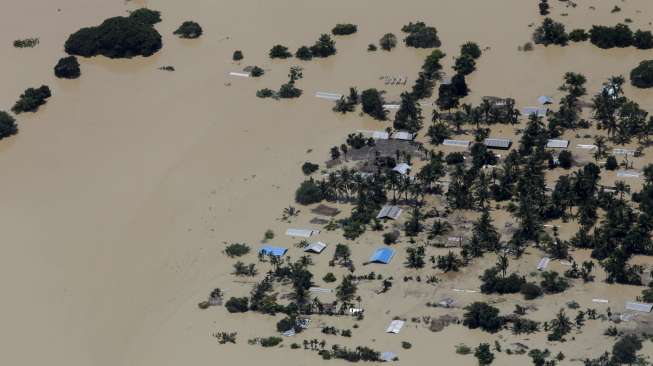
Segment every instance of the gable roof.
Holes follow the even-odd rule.
[[[303,237],[307,238],[313,236],[311,235],[316,235],[320,232],[319,230],[309,229],[296,229],[290,228],[286,230],[286,235],[288,236],[299,237]]]
[[[636,302],[626,302],[625,307],[628,310],[630,310],[642,312],[651,312],[653,309],[653,304]]]
[[[569,144],[569,140],[555,139],[548,139],[546,147],[549,148],[567,148]]]
[[[546,268],[550,262],[550,258],[546,257],[543,257],[539,262],[537,266],[538,271],[539,270],[543,270],[546,269]]]
[[[544,107],[527,107],[523,108],[522,113],[525,116],[530,117],[530,115],[535,114],[539,117],[545,117],[548,110],[548,108]]]
[[[259,253],[261,253],[265,255],[270,255],[280,257],[284,255],[287,251],[287,248],[270,246],[271,245],[264,245],[259,251]]]
[[[399,163],[401,164],[397,164],[392,170],[399,173],[403,175],[406,175],[411,168],[411,166],[405,163]]]
[[[510,147],[512,143],[513,142],[509,139],[505,138],[486,138],[484,141],[484,145],[491,148],[502,148],[506,149]]]
[[[320,253],[328,246],[324,243],[320,242],[313,242],[315,243],[311,243],[304,251],[307,252]]]
[[[391,260],[394,255],[395,251],[393,249],[386,247],[382,248],[379,248],[375,250],[375,251],[370,258],[370,262],[372,262],[388,264]]]
[[[390,324],[386,330],[386,333],[391,333],[398,334],[402,328],[404,326],[405,322],[401,320],[392,320]]]
[[[392,139],[405,140],[413,140],[416,134],[405,131],[397,131],[399,132],[394,132],[391,137]]]
[[[471,143],[471,141],[465,140],[459,140],[445,139],[442,144],[442,145],[449,146],[461,147],[468,148]]]
[[[398,219],[402,212],[403,211],[399,206],[385,205],[381,210],[377,216],[377,219],[387,218],[395,220]]]
[[[639,172],[633,171],[618,171],[617,173],[617,177],[630,178],[639,178],[640,176]]]

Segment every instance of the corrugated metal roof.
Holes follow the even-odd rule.
[[[268,245],[264,245],[259,251],[259,253],[261,253],[265,255],[270,255],[279,257],[284,255],[287,252],[287,248],[270,246]]]
[[[401,164],[397,164],[392,170],[397,172],[403,175],[406,175],[411,168],[411,166],[405,163],[399,163]]]
[[[321,253],[327,246],[325,243],[319,242],[315,242],[313,243],[312,243],[303,251],[308,252]]]
[[[382,352],[380,356],[380,359],[386,362],[388,362],[395,361],[393,360],[397,357],[395,353],[393,352],[389,352]]]
[[[546,104],[550,104],[553,102],[553,98],[552,98],[548,96],[542,96],[538,97],[538,103],[542,105]]]
[[[386,205],[381,210],[377,216],[378,219],[387,218],[393,219],[396,220],[401,214],[403,210],[398,206]]]
[[[537,267],[538,270],[542,270],[546,269],[546,268],[550,262],[550,258],[546,257],[545,257],[541,259],[538,264]]]
[[[402,328],[404,326],[405,322],[401,320],[392,320],[390,324],[386,330],[387,333],[391,333],[398,334]]]
[[[617,177],[630,178],[638,178],[640,177],[640,173],[635,171],[618,171],[617,173]]]
[[[341,99],[342,95],[341,94],[325,92],[316,92],[315,96],[318,98],[330,100],[337,100]]]
[[[634,156],[636,151],[635,150],[631,150],[625,149],[616,148],[612,150],[612,154],[615,155],[621,155]]]
[[[484,145],[488,147],[503,148],[508,148],[512,145],[510,144],[512,143],[510,139],[502,138],[488,138],[484,140]]]
[[[399,131],[394,133],[393,133],[391,137],[393,139],[403,140],[407,140],[409,141],[414,139],[415,135],[415,134],[405,131]]]
[[[291,229],[287,229],[286,234],[288,236],[299,237],[303,237],[307,238],[313,236],[311,235],[315,235],[319,234],[320,230],[308,229],[295,229],[289,228]]]
[[[642,312],[651,312],[653,308],[653,304],[646,303],[632,302],[626,302],[625,307],[628,310],[630,310]]]
[[[370,258],[370,262],[374,262],[388,264],[391,260],[394,255],[395,251],[393,249],[389,248],[385,247],[387,248],[380,248],[376,250],[375,251]]]
[[[526,107],[522,109],[522,114],[527,117],[533,114],[535,114],[539,117],[545,117],[548,110],[548,108],[542,107]]]
[[[468,148],[471,143],[471,141],[463,140],[457,140],[445,139],[442,144],[443,145],[450,146],[463,147]]]
[[[553,139],[548,139],[546,147],[549,148],[567,148],[569,144],[569,140]]]

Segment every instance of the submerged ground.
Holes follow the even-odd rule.
[[[529,24],[541,22],[535,2],[518,0],[358,1],[230,1],[8,0],[1,11],[0,109],[8,109],[26,87],[49,84],[54,97],[37,114],[19,116],[19,135],[0,142],[2,248],[0,285],[4,293],[0,316],[3,363],[67,365],[167,365],[238,362],[275,365],[304,365],[324,363],[314,354],[284,348],[264,350],[247,345],[246,338],[273,335],[275,323],[260,314],[230,315],[221,307],[199,312],[196,305],[215,286],[233,295],[249,293],[250,285],[232,281],[232,262],[221,253],[225,242],[247,242],[256,248],[267,228],[277,232],[277,243],[292,247],[282,235],[288,225],[278,220],[282,209],[292,202],[294,191],[303,178],[299,168],[304,161],[324,162],[330,147],[341,144],[345,135],[359,129],[384,129],[387,125],[353,113],[343,117],[332,112],[330,103],[312,97],[316,91],[346,91],[349,86],[386,88],[388,99],[397,99],[403,88],[385,86],[378,76],[401,74],[414,78],[427,52],[401,46],[390,53],[366,53],[367,44],[411,21],[420,20],[437,27],[447,57],[443,62],[447,71],[462,42],[474,41],[488,48],[467,81],[473,93],[466,99],[477,105],[483,95],[514,97],[520,106],[534,105],[538,95],[555,94],[566,71],[582,72],[588,79],[587,89],[593,95],[608,76],[625,74],[644,59],[653,59],[653,52],[630,49],[601,50],[587,43],[564,48],[540,46],[525,54],[516,47],[530,40]],[[400,340],[410,341],[414,348],[400,353],[400,364],[411,365],[437,360],[448,365],[474,365],[475,358],[455,355],[454,344],[494,341],[494,336],[453,326],[438,334],[412,324],[396,336],[383,333],[392,316],[413,317],[444,314],[424,306],[457,288],[478,287],[478,272],[494,263],[489,257],[435,287],[400,282],[381,302],[372,298],[373,286],[360,286],[368,316],[350,344],[366,344],[380,350],[400,351]],[[63,54],[64,39],[78,29],[144,5],[162,11],[163,22],[156,26],[164,37],[164,50],[150,58],[125,60],[84,59],[81,80],[56,80],[51,68]],[[633,27],[650,28],[653,3],[645,0],[613,1],[580,1],[577,8],[565,9],[556,2],[552,14],[571,28],[616,23],[629,16]],[[340,21],[359,24],[358,34],[337,40],[338,56],[305,64],[296,60],[270,61],[266,55],[271,46],[281,42],[293,49],[311,43]],[[542,313],[533,317],[544,321],[572,297],[586,307],[593,297],[610,298],[619,307],[642,289],[604,285],[599,271],[596,283],[536,301]],[[277,102],[255,98],[255,90],[285,82],[288,67],[297,64],[304,66],[303,95],[299,100]],[[612,346],[599,326],[586,327],[575,342],[552,347],[568,355],[595,356]],[[183,20],[199,21],[206,33],[198,41],[180,40],[171,34]],[[228,78],[228,73],[255,64],[269,70],[261,80]],[[381,237],[369,234],[352,247],[357,263],[365,259]],[[625,94],[653,112],[653,91],[625,87]],[[210,333],[222,330],[239,330],[239,344],[220,347]],[[402,251],[391,265],[371,270],[398,278],[411,272],[402,266]],[[12,49],[13,39],[39,36],[41,44],[33,49]],[[498,354],[497,365],[524,365],[527,357]],[[539,259],[536,252],[523,258],[518,267],[527,274]],[[330,252],[316,259],[316,273],[325,273]],[[242,65],[232,64],[231,55],[238,48],[246,55]],[[338,232],[320,237],[333,244],[344,240]],[[652,162],[649,153],[635,162],[636,169]],[[352,319],[332,320],[330,324],[350,328]],[[478,293],[458,298],[463,303],[482,298]],[[177,71],[168,74],[156,68],[172,64]],[[510,311],[518,297],[510,298],[501,310]],[[511,134],[513,130],[499,124],[496,133]],[[543,333],[531,338],[532,345],[544,342]],[[624,9],[616,15],[609,11],[617,3]],[[308,224],[309,215],[302,215],[296,225]],[[643,353],[653,352],[649,341]],[[501,228],[506,218],[495,218]],[[562,231],[564,239],[574,233]]]

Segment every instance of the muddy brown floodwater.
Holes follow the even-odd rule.
[[[331,146],[340,144],[346,134],[360,129],[382,129],[390,125],[353,114],[342,116],[332,112],[330,103],[313,97],[316,91],[346,92],[349,86],[386,88],[388,99],[397,99],[403,87],[383,85],[380,75],[408,75],[410,87],[427,52],[399,46],[395,51],[366,53],[367,46],[389,31],[400,36],[400,26],[419,19],[437,28],[447,56],[443,64],[448,72],[461,43],[472,40],[487,48],[467,82],[473,91],[466,101],[477,103],[484,94],[516,98],[519,106],[535,105],[538,95],[561,96],[557,90],[565,71],[585,73],[589,94],[595,93],[608,76],[627,73],[643,59],[653,59],[653,52],[630,49],[601,50],[588,44],[543,48],[521,53],[516,47],[530,40],[529,24],[541,22],[536,1],[510,0],[353,1],[241,0],[134,1],[110,0],[3,0],[1,15],[0,109],[9,110],[24,88],[48,84],[54,95],[37,113],[18,116],[20,134],[0,142],[2,249],[0,263],[2,364],[32,365],[140,365],[227,364],[310,365],[323,363],[316,354],[284,348],[262,349],[247,345],[246,338],[274,335],[274,320],[258,314],[230,315],[221,307],[199,312],[196,305],[213,287],[220,287],[230,296],[247,294],[252,286],[235,282],[230,274],[233,261],[222,254],[223,242],[247,242],[256,248],[266,228],[278,233],[273,242],[291,247],[290,255],[296,258],[301,254],[283,234],[288,225],[278,220],[282,208],[292,203],[294,190],[303,178],[299,167],[305,160],[323,163]],[[360,285],[367,318],[349,339],[340,337],[328,341],[400,353],[400,364],[475,365],[474,357],[455,355],[454,345],[464,342],[472,347],[483,341],[521,342],[578,357],[596,355],[611,347],[612,341],[601,335],[603,325],[587,326],[575,342],[545,346],[543,332],[527,340],[506,334],[495,336],[451,325],[438,334],[409,322],[398,336],[383,333],[392,317],[440,316],[446,313],[423,305],[451,293],[463,305],[482,296],[452,293],[454,287],[478,287],[477,274],[495,260],[488,258],[435,286],[400,281],[380,300],[373,293],[378,283]],[[163,34],[164,49],[152,57],[120,60],[81,59],[82,77],[75,81],[55,79],[52,71],[69,33],[142,6],[162,11],[163,22],[155,26]],[[553,2],[552,16],[572,28],[616,23],[632,17],[632,28],[650,29],[653,3],[647,0],[615,2],[578,0],[576,9]],[[337,56],[305,63],[297,60],[270,61],[266,54],[273,44],[286,44],[292,51],[315,40],[338,22],[358,23],[359,33],[337,38]],[[536,320],[547,320],[572,296],[588,307],[593,297],[611,298],[619,308],[642,289],[597,283],[575,287],[568,293],[537,300]],[[256,99],[256,89],[279,86],[286,78],[289,66],[302,65],[305,77],[297,83],[305,95],[291,102]],[[340,233],[328,232],[319,238],[333,245],[315,261],[316,281],[320,284],[335,243],[344,241]],[[180,40],[171,33],[184,20],[196,20],[205,30],[199,40]],[[379,234],[369,234],[352,246],[355,263],[362,262],[379,242]],[[391,266],[368,268],[396,279],[413,272],[402,267],[404,254],[401,248]],[[228,73],[248,65],[265,67],[267,74],[259,79],[229,78]],[[653,112],[653,90],[635,90],[628,85],[624,93]],[[219,346],[211,332],[238,330],[238,345]],[[498,353],[496,365],[526,365],[529,358]],[[40,44],[34,49],[13,49],[12,40],[39,36]],[[527,274],[540,257],[535,250],[519,264]],[[351,328],[353,319],[315,319],[342,328]],[[305,207],[294,225],[307,225],[311,215]],[[235,49],[243,50],[246,59],[235,65],[230,57]],[[512,136],[513,128],[502,125],[493,127],[495,133]],[[519,297],[498,305],[508,313]],[[304,337],[324,338],[315,326]],[[651,161],[648,154],[635,162],[637,168]],[[494,218],[502,225],[508,218],[499,211]],[[412,342],[412,350],[401,350],[402,340]],[[157,70],[166,65],[175,66],[175,73]],[[609,13],[616,2],[623,12]],[[649,341],[644,351],[653,352]],[[563,230],[563,238],[574,234]],[[244,261],[255,261],[252,253]]]

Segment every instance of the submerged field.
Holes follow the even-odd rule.
[[[467,303],[493,300],[503,314],[526,302],[517,294],[503,296],[458,292],[453,289],[479,289],[479,275],[496,262],[491,253],[456,272],[442,274],[428,263],[423,270],[404,268],[406,237],[393,247],[397,252],[390,265],[361,265],[383,241],[382,232],[368,231],[355,241],[344,240],[341,230],[322,232],[318,238],[330,246],[312,260],[315,285],[327,287],[321,277],[331,270],[339,280],[348,270],[327,265],[337,243],[349,243],[358,274],[374,273],[394,278],[393,288],[378,296],[379,281],[358,284],[366,319],[359,322],[350,317],[314,317],[309,330],[285,341],[282,349],[247,345],[247,339],[276,335],[276,317],[254,313],[230,314],[222,306],[200,311],[197,306],[215,286],[230,296],[246,296],[271,265],[258,263],[259,275],[252,279],[232,276],[234,260],[224,255],[225,243],[244,242],[257,251],[266,229],[277,233],[271,244],[285,246],[294,260],[304,254],[284,232],[289,227],[312,227],[310,208],[293,203],[295,190],[304,179],[300,167],[307,160],[324,166],[331,147],[343,144],[347,134],[360,130],[384,130],[393,121],[379,122],[357,112],[344,115],[332,112],[332,103],[313,97],[316,91],[346,93],[350,86],[386,90],[387,101],[398,101],[401,93],[409,88],[429,51],[399,46],[391,52],[366,52],[367,46],[389,31],[401,37],[401,26],[417,19],[437,28],[442,44],[444,72],[450,74],[454,56],[465,41],[476,41],[484,51],[467,83],[472,92],[464,101],[476,105],[487,95],[515,98],[518,107],[535,106],[539,95],[550,95],[559,101],[562,76],[570,70],[587,76],[588,102],[610,75],[625,75],[642,60],[653,59],[653,51],[632,48],[602,50],[586,42],[565,47],[535,45],[533,52],[518,51],[542,20],[535,1],[512,0],[362,1],[153,1],[9,0],[0,16],[2,55],[0,73],[0,110],[9,110],[25,88],[49,84],[53,97],[36,113],[23,113],[17,118],[20,134],[0,141],[0,158],[3,237],[0,282],[5,294],[0,316],[4,363],[67,365],[175,365],[193,363],[233,363],[281,365],[345,364],[339,360],[324,361],[314,352],[290,349],[290,343],[315,338],[352,346],[362,345],[398,354],[401,366],[429,363],[476,365],[475,357],[455,354],[455,345],[499,341],[507,349],[517,342],[568,356],[559,365],[578,364],[577,358],[594,357],[611,348],[615,338],[602,335],[609,322],[589,321],[574,341],[546,343],[546,332],[517,337],[506,330],[495,335],[454,324],[437,333],[410,319],[452,314],[461,318]],[[163,49],[150,57],[115,61],[101,57],[81,59],[82,77],[76,80],[55,79],[52,68],[61,56],[67,36],[79,29],[144,6],[161,11],[163,21],[155,26],[163,36]],[[607,285],[601,267],[595,266],[596,281],[586,284],[578,280],[565,292],[528,301],[539,309],[528,314],[532,320],[548,321],[570,300],[604,313],[609,305],[616,312],[641,293],[643,286]],[[552,0],[551,16],[571,29],[599,24],[612,25],[632,17],[631,28],[651,29],[652,3],[646,0],[608,1],[579,1],[574,9]],[[293,50],[312,42],[340,21],[358,24],[357,34],[336,38],[337,56],[309,61],[268,59],[268,49],[279,42]],[[275,101],[256,98],[256,90],[282,85],[292,65],[301,65],[304,76],[297,84],[305,92],[299,99]],[[577,161],[593,162],[592,154],[572,147],[593,141],[581,136],[602,133],[592,129],[565,132]],[[529,276],[543,253],[530,247],[520,259],[511,261],[510,270]],[[623,93],[647,111],[653,112],[653,89],[635,89],[626,82]],[[198,40],[178,39],[172,32],[185,20],[196,20],[205,30]],[[496,365],[530,365],[529,356],[495,352]],[[233,78],[227,74],[255,64],[267,70],[263,78]],[[519,140],[514,131],[527,125],[523,116],[520,125],[492,124],[492,134]],[[492,211],[494,223],[507,241],[506,223],[515,219],[503,209]],[[321,334],[320,323],[350,330],[358,322],[351,338]],[[238,344],[220,345],[210,334],[221,331],[238,331]],[[40,44],[32,49],[11,48],[13,40],[39,36]],[[393,316],[409,319],[398,335],[384,333]],[[569,239],[577,232],[577,221],[559,222],[561,239]],[[382,75],[407,75],[407,86],[384,86]],[[290,224],[281,220],[282,210],[292,204],[302,211]],[[425,306],[448,296],[457,301],[453,310]],[[653,162],[649,147],[632,163],[635,170]],[[435,274],[441,281],[435,285],[400,279]],[[548,184],[574,170],[546,170]],[[447,201],[440,195],[428,198],[427,206],[442,209]],[[570,253],[579,264],[589,258],[589,250],[576,250]],[[613,186],[617,173],[603,171],[601,183]],[[459,211],[462,220],[475,221],[479,212]],[[242,50],[246,58],[237,64],[232,61],[233,50]],[[631,260],[651,267],[651,257],[637,256]],[[453,150],[429,145],[423,129],[417,140],[434,149]],[[428,247],[428,255],[444,255],[449,250]],[[653,344],[647,340],[640,354],[653,354]],[[567,267],[554,260],[550,268],[563,273]],[[636,193],[644,180],[627,181]],[[647,323],[631,321],[620,325],[628,329]],[[343,218],[352,205],[338,203]],[[422,110],[428,127],[432,107]],[[255,252],[244,258],[245,263],[257,262]],[[175,72],[158,71],[158,67],[173,65]],[[609,304],[592,303],[594,298],[609,299]],[[401,341],[411,342],[412,349],[402,349]],[[638,317],[650,322],[651,314]],[[612,14],[615,4],[623,9]]]

